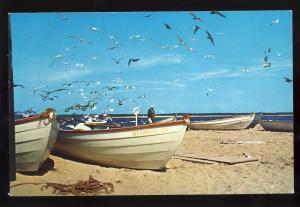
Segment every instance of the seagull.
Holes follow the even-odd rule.
[[[271,67],[271,63],[266,63],[262,65],[264,66],[262,67],[267,68]]]
[[[271,53],[271,48],[269,48],[265,50],[264,53]]]
[[[97,32],[95,31],[100,31],[100,29],[96,27],[92,26],[87,26],[87,27],[90,31]]]
[[[210,32],[207,31],[209,30],[206,30],[207,36],[208,34],[207,39],[209,39],[213,45],[214,46],[215,46],[213,37],[212,37]]]
[[[121,60],[122,58],[123,60],[123,57],[118,59],[112,58],[111,59],[117,64],[119,64]]]
[[[126,85],[125,88],[126,89],[131,90],[135,89],[135,86]]]
[[[139,96],[138,99],[143,99],[147,96],[145,95],[141,95],[143,96]]]
[[[193,33],[195,36],[196,32],[201,28],[197,25],[196,25],[192,28],[194,29]]]
[[[55,100],[59,97],[58,96],[55,96],[51,97],[47,97],[48,100]]]
[[[49,67],[51,68],[56,62],[57,60],[61,59],[66,55],[64,54],[57,54],[53,59]]]
[[[56,89],[52,91],[41,91],[44,93],[48,96],[49,95],[52,93],[62,91],[67,90],[69,89],[59,88],[61,89]]]
[[[201,18],[197,17],[194,13],[190,12],[188,13],[194,18],[192,19],[197,20],[203,22],[204,22]]]
[[[13,87],[20,87],[25,89],[25,86],[20,84],[13,84]]]
[[[114,89],[117,89],[119,87],[111,86],[113,87],[106,86],[105,88],[111,91]]]
[[[220,11],[213,10],[215,11],[211,11],[210,14],[218,14],[220,16],[225,18],[226,16],[219,12]]]
[[[63,14],[57,13],[56,13],[59,17],[60,15],[61,20],[65,21],[69,19],[67,17],[62,15]]]
[[[84,43],[93,44],[93,43],[80,37],[75,36],[71,35],[68,36],[68,37],[73,39],[77,39],[80,43]]]
[[[209,55],[205,55],[204,58],[205,59],[213,59],[217,58],[213,55],[207,54]]]
[[[272,21],[270,25],[272,26],[274,24],[278,24],[279,23],[279,19],[276,19]]]
[[[148,18],[151,16],[151,15],[152,14],[149,14],[143,17]]]
[[[113,50],[119,47],[115,46],[114,46],[112,47],[106,48],[106,50]]]
[[[271,63],[269,62],[268,61],[268,56],[266,56],[265,55],[264,60],[265,64],[264,62],[263,66],[265,68],[271,67]]]
[[[128,62],[128,67],[131,63],[132,62],[136,62],[140,60],[141,59],[129,59]]]
[[[187,46],[186,42],[177,35],[178,36],[176,36],[179,41],[179,44],[186,46]]]
[[[207,90],[210,92],[212,92],[214,89],[207,87]]]
[[[80,83],[77,81],[71,81],[73,82],[69,83],[62,84],[62,88],[64,86],[74,87],[73,86],[72,84],[76,83]]]
[[[284,76],[285,82],[289,83],[293,82],[293,80],[286,77],[285,78]]]
[[[120,106],[125,104],[122,102],[128,99],[124,99],[120,100],[119,98],[117,98],[118,100],[118,105]]]
[[[249,72],[249,69],[247,68],[243,68],[242,71],[245,72]]]
[[[32,90],[33,94],[36,95],[36,93],[39,89],[45,87],[49,87],[45,85],[43,85],[38,87],[37,87]]]
[[[171,26],[165,23],[164,24],[166,28],[166,29],[171,30]]]

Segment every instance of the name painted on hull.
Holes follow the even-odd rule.
[[[161,128],[159,129],[149,129],[137,130],[132,132],[132,135],[137,137],[138,136],[144,136],[155,135],[160,134],[167,133],[170,131],[166,128]]]

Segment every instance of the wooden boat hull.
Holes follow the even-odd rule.
[[[205,121],[199,121],[191,122],[189,128],[195,130],[235,130],[246,129],[253,121],[255,117],[255,114],[249,114],[251,115],[246,115],[235,117],[221,119]]]
[[[79,132],[73,131],[59,131],[57,143],[55,145],[55,151],[81,160],[108,166],[138,169],[150,169],[154,170],[163,168],[171,157],[175,153],[183,138],[186,130],[186,124],[181,124],[173,125],[166,123],[158,123],[156,124],[150,124],[147,126],[141,126],[115,129],[105,130],[83,131]]]
[[[59,127],[59,123],[55,120],[49,121],[48,117],[47,118],[40,119],[18,124],[15,125],[15,138],[16,160],[16,171],[25,171],[32,172],[37,171],[42,164],[48,157],[55,144]]]
[[[293,122],[279,121],[272,121],[262,120],[264,121],[260,121],[259,123],[264,129],[265,130],[269,131],[284,132],[293,132]]]

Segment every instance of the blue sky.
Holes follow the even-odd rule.
[[[23,84],[26,88],[14,87],[15,111],[23,111],[30,107],[39,112],[49,107],[53,107],[60,113],[64,113],[65,108],[77,103],[82,105],[87,104],[89,100],[95,100],[96,106],[85,111],[72,110],[67,113],[104,113],[132,113],[132,107],[140,106],[141,112],[145,114],[150,104],[156,105],[156,113],[178,113],[182,112],[199,113],[254,112],[293,112],[293,84],[284,81],[284,76],[293,79],[292,32],[292,11],[222,11],[226,18],[206,11],[194,11],[204,22],[196,21],[187,11],[183,12],[112,12],[90,13],[17,13],[11,14],[12,47],[14,84]],[[42,100],[40,95],[62,87],[67,90],[51,93],[49,97],[57,96],[55,100]],[[263,68],[266,48],[272,48],[267,58],[272,67]],[[87,85],[83,83],[75,83],[71,86],[62,85],[74,81],[94,81]],[[206,30],[210,32],[215,42],[215,47],[207,38]],[[177,36],[184,40],[187,46],[179,44]],[[200,26],[200,30],[193,34],[195,24]],[[139,60],[128,65],[129,58]],[[118,65],[112,59],[122,58]],[[106,89],[107,86],[116,86],[113,90]],[[123,100],[123,105],[118,105],[118,99]],[[164,23],[171,26],[170,30],[166,29]],[[90,94],[93,90],[102,94]],[[39,88],[34,95],[32,91]],[[110,50],[111,46],[117,48]],[[274,20],[278,21],[271,25]]]

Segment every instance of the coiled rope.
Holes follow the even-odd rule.
[[[46,184],[40,188],[42,190],[50,188],[48,187],[52,187],[53,189],[52,193],[58,195],[63,195],[72,194],[77,196],[88,195],[99,195],[100,193],[104,193],[109,194],[113,192],[114,192],[114,186],[112,183],[106,182],[102,182],[95,179],[90,175],[89,176],[89,180],[87,181],[78,181],[78,182],[74,184],[70,184],[52,183],[45,183]],[[20,185],[29,184],[36,184],[34,185],[40,184],[44,184],[44,183],[20,183],[10,187],[15,187]]]
[[[53,183],[46,183],[46,185],[42,186],[41,189],[42,190],[52,187],[53,189],[53,194],[62,195],[72,194],[77,196],[82,195],[97,195],[104,192],[104,193],[109,194],[113,192],[114,192],[114,187],[112,183],[107,182],[107,183],[99,181],[95,179],[90,175],[89,176],[89,180],[87,181],[78,181],[77,183],[73,184],[65,185],[67,184]]]

